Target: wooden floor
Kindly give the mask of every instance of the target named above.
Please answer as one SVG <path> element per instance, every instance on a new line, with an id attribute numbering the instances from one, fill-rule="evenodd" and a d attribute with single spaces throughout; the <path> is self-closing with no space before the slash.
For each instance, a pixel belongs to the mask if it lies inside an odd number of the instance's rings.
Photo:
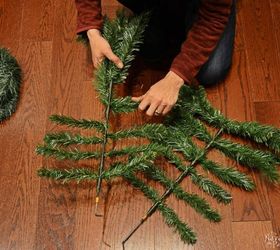
<path id="1" fill-rule="evenodd" d="M 44 134 L 48 131 L 61 129 L 48 120 L 49 115 L 58 113 L 72 116 L 76 118 L 102 119 L 102 107 L 98 102 L 91 82 L 92 76 L 92 67 L 89 50 L 75 41 L 76 13 L 74 1 L 64 0 L 0 0 L 0 44 L 10 49 L 20 62 L 24 73 L 24 79 L 21 89 L 21 96 L 17 111 L 11 118 L 0 125 L 0 249 L 16 249 L 20 250 L 41 249 L 121 249 L 121 242 L 133 226 L 144 214 L 151 204 L 140 192 L 120 181 L 111 186 L 104 186 L 104 203 L 101 207 L 105 217 L 95 217 L 93 212 L 95 192 L 95 183 L 86 183 L 79 185 L 72 183 L 63 185 L 37 177 L 36 170 L 42 166 L 70 166 L 73 162 L 59 162 L 41 157 L 35 154 L 35 146 L 42 142 Z M 238 5 L 237 31 L 233 65 L 226 81 L 207 90 L 209 98 L 214 105 L 230 118 L 246 121 L 254 120 L 280 127 L 280 0 L 239 0 Z M 229 205 L 219 205 L 208 197 L 204 197 L 221 213 L 223 220 L 219 223 L 210 223 L 171 196 L 168 202 L 189 225 L 197 232 L 198 238 L 197 244 L 193 246 L 184 245 L 176 234 L 164 223 L 160 214 L 156 212 L 127 243 L 127 250 L 151 250 L 196 249 L 200 250 L 235 249 L 273 249 L 265 241 L 265 236 L 274 233 L 280 242 L 280 188 L 273 188 L 259 178 L 258 174 L 252 175 L 258 186 L 257 191 L 249 194 L 234 188 L 225 187 L 232 192 L 233 202 Z M 114 124 L 116 129 L 138 123 L 143 123 L 149 119 L 139 112 L 123 117 L 116 117 Z M 160 78 L 164 73 L 144 68 L 135 81 L 150 85 Z M 115 1 L 106 0 L 103 10 L 111 16 L 114 12 L 117 5 Z M 183 187 L 197 192 L 202 196 L 206 196 L 185 180 Z M 216 153 L 215 160 L 228 164 L 236 164 Z M 140 94 L 141 88 L 135 89 L 133 94 Z M 81 162 L 81 165 L 89 165 L 95 162 Z"/>

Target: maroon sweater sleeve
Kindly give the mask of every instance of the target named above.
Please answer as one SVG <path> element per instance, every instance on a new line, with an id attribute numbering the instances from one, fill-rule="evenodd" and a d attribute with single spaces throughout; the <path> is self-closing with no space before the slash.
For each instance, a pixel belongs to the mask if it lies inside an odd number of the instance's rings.
<path id="1" fill-rule="evenodd" d="M 101 28 L 103 24 L 103 18 L 101 12 L 101 0 L 75 0 L 75 2 L 77 10 L 77 26 L 76 33 L 78 34 L 84 31 L 95 28 L 96 29 L 101 29 Z"/>
<path id="2" fill-rule="evenodd" d="M 199 8 L 197 18 L 192 27 L 189 31 L 186 39 L 182 44 L 180 53 L 175 57 L 171 65 L 170 70 L 178 75 L 188 83 L 195 85 L 199 84 L 195 77 L 199 70 L 201 66 L 205 63 L 217 44 L 219 39 L 221 36 L 228 21 L 232 4 L 232 0 L 202 0 L 201 5 Z"/>

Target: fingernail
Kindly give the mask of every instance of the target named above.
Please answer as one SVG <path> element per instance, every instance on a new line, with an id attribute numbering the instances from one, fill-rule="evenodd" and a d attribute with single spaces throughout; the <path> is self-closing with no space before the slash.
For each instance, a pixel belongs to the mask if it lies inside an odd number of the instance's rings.
<path id="1" fill-rule="evenodd" d="M 122 64 L 121 62 L 117 64 L 118 68 L 123 68 L 123 62 Z"/>

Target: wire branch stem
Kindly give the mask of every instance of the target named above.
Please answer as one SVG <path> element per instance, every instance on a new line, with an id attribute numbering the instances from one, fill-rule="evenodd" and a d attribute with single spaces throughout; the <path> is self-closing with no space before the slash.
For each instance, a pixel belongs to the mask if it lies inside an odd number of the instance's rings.
<path id="1" fill-rule="evenodd" d="M 98 213 L 98 206 L 100 198 L 101 187 L 102 181 L 102 176 L 104 169 L 105 157 L 106 151 L 106 147 L 108 136 L 109 119 L 110 111 L 112 96 L 113 83 L 114 82 L 110 81 L 109 85 L 108 102 L 106 107 L 104 117 L 105 115 L 105 130 L 103 134 L 103 138 L 101 156 L 100 163 L 98 171 L 98 178 L 96 190 L 95 207 L 95 216 L 102 216 L 102 214 L 100 213 Z"/>

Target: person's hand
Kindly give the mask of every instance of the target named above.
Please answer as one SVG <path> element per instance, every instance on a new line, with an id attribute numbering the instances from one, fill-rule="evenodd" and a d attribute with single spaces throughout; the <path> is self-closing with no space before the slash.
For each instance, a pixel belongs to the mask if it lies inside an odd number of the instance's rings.
<path id="1" fill-rule="evenodd" d="M 115 64 L 118 68 L 122 68 L 123 64 L 119 57 L 113 53 L 111 48 L 109 44 L 105 38 L 103 38 L 103 37 L 98 29 L 90 29 L 87 31 L 87 35 L 89 39 L 92 55 L 92 59 L 94 67 L 97 68 L 102 61 L 105 57 L 107 58 Z"/>
<path id="2" fill-rule="evenodd" d="M 132 97 L 132 100 L 140 103 L 138 107 L 141 111 L 147 110 L 146 113 L 148 116 L 159 115 L 166 115 L 172 108 L 176 104 L 181 86 L 184 84 L 184 80 L 172 71 L 169 71 L 167 75 L 163 79 L 151 86 L 149 90 L 143 95 L 138 97 Z"/>

